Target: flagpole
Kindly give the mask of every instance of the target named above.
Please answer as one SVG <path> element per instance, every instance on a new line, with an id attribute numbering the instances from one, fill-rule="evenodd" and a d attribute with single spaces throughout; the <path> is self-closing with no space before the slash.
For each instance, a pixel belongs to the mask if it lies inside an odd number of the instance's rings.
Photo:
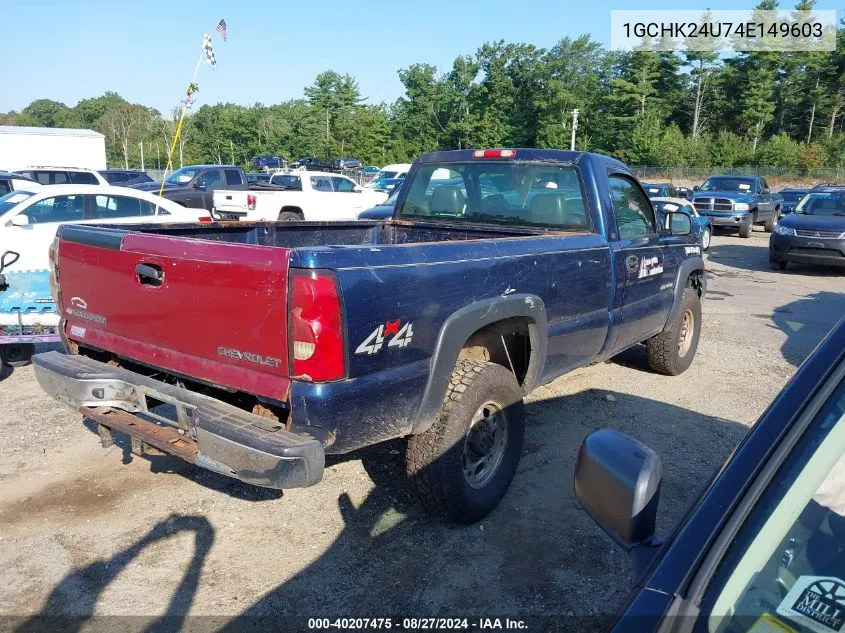
<path id="1" fill-rule="evenodd" d="M 162 178 L 160 189 L 158 195 L 162 197 L 166 176 L 172 165 L 172 158 L 183 124 L 188 107 L 186 102 L 183 106 L 171 146 L 168 154 L 168 158 Z M 205 55 L 206 55 L 204 47 L 197 60 L 192 80 L 191 85 L 196 84 L 199 70 Z"/>

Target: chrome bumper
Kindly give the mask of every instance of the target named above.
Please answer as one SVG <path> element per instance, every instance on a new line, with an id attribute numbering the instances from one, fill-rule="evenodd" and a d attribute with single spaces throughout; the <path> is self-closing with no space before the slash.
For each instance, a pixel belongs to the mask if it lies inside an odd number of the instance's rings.
<path id="1" fill-rule="evenodd" d="M 89 416 L 110 431 L 117 430 L 204 468 L 259 486 L 278 489 L 311 486 L 321 481 L 325 461 L 323 443 L 307 435 L 291 433 L 280 422 L 255 415 L 213 398 L 118 367 L 114 367 L 83 356 L 62 354 L 54 351 L 35 355 L 32 359 L 37 380 L 44 391 L 59 401 Z M 170 405 L 175 412 L 167 417 L 156 410 L 162 403 Z"/>

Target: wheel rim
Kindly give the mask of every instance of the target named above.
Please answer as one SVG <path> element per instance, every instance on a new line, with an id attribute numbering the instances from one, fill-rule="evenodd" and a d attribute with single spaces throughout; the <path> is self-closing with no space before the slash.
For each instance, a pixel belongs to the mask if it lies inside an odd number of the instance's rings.
<path id="1" fill-rule="evenodd" d="M 465 437 L 462 461 L 464 477 L 469 486 L 476 489 L 483 487 L 492 479 L 503 459 L 507 440 L 507 422 L 505 413 L 499 404 L 492 402 L 486 402 L 478 409 L 473 417 L 470 428 Z"/>
<path id="2" fill-rule="evenodd" d="M 678 352 L 680 357 L 684 357 L 689 352 L 692 342 L 695 322 L 694 321 L 694 316 L 691 310 L 685 310 L 681 324 L 678 346 Z"/>
<path id="3" fill-rule="evenodd" d="M 702 248 L 706 251 L 709 247 L 711 239 L 711 234 L 710 230 L 705 230 L 702 237 Z"/>

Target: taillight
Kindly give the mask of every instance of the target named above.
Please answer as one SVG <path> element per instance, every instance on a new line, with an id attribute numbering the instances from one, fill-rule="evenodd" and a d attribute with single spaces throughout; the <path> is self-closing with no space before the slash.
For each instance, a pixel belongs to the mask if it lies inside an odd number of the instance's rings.
<path id="1" fill-rule="evenodd" d="M 345 348 L 341 302 L 335 274 L 329 271 L 317 270 L 292 270 L 290 275 L 291 282 L 289 332 L 290 342 L 291 376 L 298 378 L 305 378 L 315 381 L 327 381 L 343 378 L 345 374 Z"/>
<path id="2" fill-rule="evenodd" d="M 251 194 L 248 194 L 247 199 L 247 204 L 248 210 L 255 210 L 256 206 L 256 196 Z"/>
<path id="3" fill-rule="evenodd" d="M 202 216 L 197 220 L 201 223 L 209 223 L 213 222 L 213 220 L 211 216 Z"/>
<path id="4" fill-rule="evenodd" d="M 487 149 L 483 150 L 476 150 L 472 153 L 474 158 L 514 158 L 516 155 L 516 150 L 510 149 Z"/>

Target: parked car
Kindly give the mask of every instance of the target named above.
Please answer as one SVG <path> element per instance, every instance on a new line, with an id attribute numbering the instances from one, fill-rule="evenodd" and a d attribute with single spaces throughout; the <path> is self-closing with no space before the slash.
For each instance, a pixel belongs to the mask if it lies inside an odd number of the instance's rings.
<path id="1" fill-rule="evenodd" d="M 675 631 L 734 633 L 815 633 L 840 631 L 845 623 L 843 565 L 845 512 L 845 322 L 843 318 L 800 367 L 663 542 L 655 536 L 655 526 L 663 472 L 660 457 L 641 442 L 612 430 L 599 430 L 584 439 L 577 457 L 574 479 L 576 498 L 604 532 L 630 553 L 636 587 L 624 612 L 611 626 L 613 633 L 653 633 Z M 597 532 L 596 539 L 607 540 Z"/>
<path id="2" fill-rule="evenodd" d="M 782 200 L 781 206 L 779 212 L 778 220 L 784 216 L 792 212 L 796 206 L 800 201 L 809 191 L 808 189 L 794 188 L 785 188 L 778 192 Z"/>
<path id="3" fill-rule="evenodd" d="M 244 175 L 246 175 L 247 183 L 264 182 L 269 183 L 272 174 L 268 172 L 252 173 L 254 172 L 248 172 Z"/>
<path id="4" fill-rule="evenodd" d="M 678 198 L 680 196 L 676 188 L 671 183 L 651 183 L 643 182 L 642 185 L 648 195 L 649 198 L 656 198 L 660 197 L 665 198 Z"/>
<path id="5" fill-rule="evenodd" d="M 43 185 L 70 184 L 76 184 L 109 185 L 108 180 L 95 170 L 91 169 L 68 167 L 58 167 L 40 166 L 13 170 L 13 172 L 34 180 Z"/>
<path id="6" fill-rule="evenodd" d="M 383 178 L 371 188 L 374 191 L 384 192 L 389 194 L 401 186 L 404 180 L 404 177 L 400 178 Z"/>
<path id="7" fill-rule="evenodd" d="M 117 186 L 127 186 L 154 181 L 146 172 L 137 170 L 109 169 L 107 170 L 100 170 L 99 172 L 109 184 Z"/>
<path id="8" fill-rule="evenodd" d="M 772 193 L 765 178 L 758 176 L 727 175 L 710 177 L 695 191 L 691 200 L 701 215 L 708 217 L 716 228 L 723 227 L 737 228 L 740 238 L 750 238 L 754 224 L 764 224 L 765 230 L 770 233 L 776 223 L 782 200 L 778 194 Z"/>
<path id="9" fill-rule="evenodd" d="M 677 197 L 683 198 L 689 200 L 693 193 L 693 189 L 686 187 L 680 186 L 676 186 L 675 189 L 676 189 Z"/>
<path id="10" fill-rule="evenodd" d="M 286 166 L 286 161 L 278 156 L 266 155 L 257 156 L 252 159 L 253 168 L 259 171 L 263 171 L 271 169 L 279 169 Z"/>
<path id="11" fill-rule="evenodd" d="M 330 172 L 334 170 L 334 163 L 321 159 L 310 157 L 302 157 L 293 165 L 310 171 L 317 171 Z"/>
<path id="12" fill-rule="evenodd" d="M 27 190 L 31 190 L 41 185 L 33 179 L 23 175 L 4 171 L 0 171 L 0 196 L 4 195 L 10 192 L 23 189 Z"/>
<path id="13" fill-rule="evenodd" d="M 401 188 L 394 191 L 387 200 L 380 204 L 363 211 L 358 216 L 358 220 L 383 220 L 390 219 L 393 215 L 395 207 Z"/>
<path id="14" fill-rule="evenodd" d="M 697 212 L 692 203 L 683 198 L 652 198 L 652 203 L 658 215 L 658 220 L 661 226 L 663 225 L 666 212 L 678 212 L 683 213 L 689 216 L 692 224 L 693 232 L 703 251 L 708 250 L 711 242 L 712 234 L 712 225 L 710 219 L 702 216 Z"/>
<path id="15" fill-rule="evenodd" d="M 333 168 L 338 171 L 345 170 L 351 170 L 360 168 L 363 166 L 363 162 L 361 160 L 349 157 L 343 157 L 345 158 L 340 158 L 334 161 Z"/>
<path id="16" fill-rule="evenodd" d="M 221 189 L 214 193 L 214 212 L 216 218 L 233 220 L 298 221 L 330 221 L 355 220 L 361 211 L 384 201 L 388 196 L 384 193 L 364 189 L 345 176 L 336 173 L 299 170 L 283 170 L 273 174 L 268 185 L 257 184 L 246 190 L 235 190 Z"/>
<path id="17" fill-rule="evenodd" d="M 149 193 L 130 188 L 94 185 L 54 185 L 12 192 L 0 198 L 0 244 L 12 245 L 21 256 L 16 268 L 20 270 L 46 270 L 48 266 L 48 250 L 61 224 L 129 224 L 146 223 L 161 224 L 211 221 L 210 213 L 202 209 L 189 209 Z"/>
<path id="18" fill-rule="evenodd" d="M 385 166 L 378 171 L 372 179 L 365 186 L 368 188 L 376 188 L 383 179 L 405 178 L 412 165 L 410 164 L 391 164 Z"/>
<path id="19" fill-rule="evenodd" d="M 845 185 L 813 190 L 803 197 L 792 213 L 782 218 L 770 236 L 769 253 L 770 264 L 773 269 L 784 270 L 790 261 L 827 266 L 845 266 Z"/>
<path id="20" fill-rule="evenodd" d="M 161 191 L 163 197 L 187 207 L 203 208 L 209 211 L 213 209 L 213 200 L 214 194 L 218 189 L 241 190 L 246 190 L 247 186 L 246 175 L 241 167 L 232 165 L 191 165 L 176 170 L 165 179 L 163 190 L 160 182 L 143 183 L 132 187 L 157 194 Z"/>
<path id="21" fill-rule="evenodd" d="M 429 506 L 455 521 L 472 522 L 486 516 L 506 493 L 521 456 L 524 430 L 523 396 L 575 368 L 611 357 L 637 343 L 646 342 L 651 367 L 662 374 L 679 375 L 693 363 L 700 332 L 706 271 L 687 215 L 671 212 L 662 232 L 644 191 L 627 166 L 612 158 L 586 153 L 544 149 L 450 150 L 421 156 L 409 173 L 397 201 L 396 219 L 377 231 L 369 222 L 286 226 L 281 223 L 121 230 L 65 225 L 59 231 L 56 265 L 57 294 L 72 355 L 50 352 L 33 357 L 36 377 L 44 390 L 100 425 L 104 438 L 115 430 L 201 466 L 261 487 L 284 488 L 315 485 L 322 477 L 326 453 L 341 453 L 395 438 L 407 438 L 406 470 Z M 464 186 L 431 183 L 439 168 L 460 178 Z M 171 404 L 151 421 L 135 413 L 150 410 L 147 400 Z M 167 282 L 167 292 L 151 292 L 146 283 Z M 557 189 L 532 189 L 536 181 L 557 182 Z M 73 307 L 73 297 L 83 298 L 88 308 L 82 314 Z"/>
<path id="22" fill-rule="evenodd" d="M 361 174 L 367 177 L 372 177 L 379 172 L 381 168 L 374 166 L 365 166 L 361 168 Z"/>

